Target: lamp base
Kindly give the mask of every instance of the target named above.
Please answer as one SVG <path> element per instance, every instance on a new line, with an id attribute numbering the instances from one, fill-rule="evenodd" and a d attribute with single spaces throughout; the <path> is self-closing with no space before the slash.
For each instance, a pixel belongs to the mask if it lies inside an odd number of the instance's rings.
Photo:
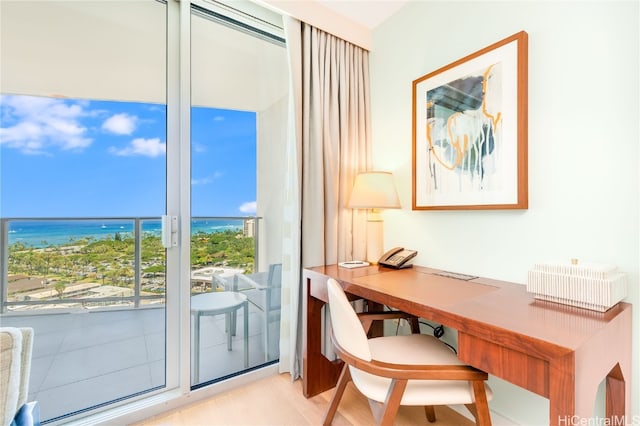
<path id="1" fill-rule="evenodd" d="M 384 252 L 383 247 L 383 220 L 373 220 L 369 219 L 367 223 L 367 256 L 366 260 L 375 266 Z"/>

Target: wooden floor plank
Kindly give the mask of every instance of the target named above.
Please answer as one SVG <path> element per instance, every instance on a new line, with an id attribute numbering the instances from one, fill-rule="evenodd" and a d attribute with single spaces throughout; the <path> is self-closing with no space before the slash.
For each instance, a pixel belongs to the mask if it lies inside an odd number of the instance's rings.
<path id="1" fill-rule="evenodd" d="M 195 426 L 200 425 L 241 426 L 285 426 L 320 425 L 322 421 L 331 396 L 332 390 L 308 399 L 303 396 L 301 381 L 291 382 L 289 374 L 281 374 L 260 380 L 250 384 L 212 397 L 205 400 L 162 414 L 135 424 L 135 426 Z M 372 425 L 373 419 L 366 398 L 350 383 L 347 388 L 333 422 L 333 426 L 349 426 Z M 449 407 L 436 407 L 437 422 L 433 426 L 465 426 L 475 424 Z M 423 407 L 401 407 L 396 419 L 396 425 L 427 425 Z"/>

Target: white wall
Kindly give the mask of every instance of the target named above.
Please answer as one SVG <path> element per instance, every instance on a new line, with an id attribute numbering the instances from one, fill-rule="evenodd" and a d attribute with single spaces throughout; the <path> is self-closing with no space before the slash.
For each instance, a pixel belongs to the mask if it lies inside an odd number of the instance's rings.
<path id="1" fill-rule="evenodd" d="M 264 218 L 259 221 L 259 263 L 256 271 L 267 271 L 270 264 L 282 262 L 282 224 L 283 220 L 282 209 L 284 202 L 285 189 L 282 183 L 287 169 L 286 152 L 287 128 L 286 124 L 288 113 L 288 97 L 285 96 L 268 108 L 257 113 L 257 216 Z"/>
<path id="2" fill-rule="evenodd" d="M 527 270 L 537 261 L 566 261 L 571 258 L 616 264 L 630 276 L 629 302 L 639 306 L 639 204 L 638 155 L 640 104 L 639 89 L 640 9 L 638 1 L 549 2 L 418 1 L 410 3 L 374 31 L 371 59 L 374 167 L 395 173 L 403 209 L 385 212 L 385 247 L 404 246 L 419 250 L 418 264 L 525 284 Z M 411 211 L 411 109 L 412 81 L 453 61 L 513 34 L 523 29 L 529 33 L 529 209 L 522 211 Z M 492 381 L 496 394 L 491 406 L 499 413 L 521 424 L 535 425 L 548 423 L 548 401 L 502 381 Z M 633 414 L 639 415 L 638 309 L 634 310 Z M 595 408 L 598 415 L 603 404 L 601 394 Z"/>

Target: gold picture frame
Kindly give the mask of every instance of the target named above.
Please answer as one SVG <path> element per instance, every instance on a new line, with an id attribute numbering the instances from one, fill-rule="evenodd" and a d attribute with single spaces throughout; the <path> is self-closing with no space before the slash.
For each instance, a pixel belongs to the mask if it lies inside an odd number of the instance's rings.
<path id="1" fill-rule="evenodd" d="M 413 81 L 413 155 L 412 161 L 413 185 L 412 210 L 513 209 L 528 209 L 528 172 L 527 168 L 528 34 L 521 31 Z"/>

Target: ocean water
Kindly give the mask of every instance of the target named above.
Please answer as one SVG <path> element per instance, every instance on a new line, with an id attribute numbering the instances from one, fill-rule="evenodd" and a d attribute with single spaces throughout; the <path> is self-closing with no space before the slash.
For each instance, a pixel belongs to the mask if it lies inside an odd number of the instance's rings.
<path id="1" fill-rule="evenodd" d="M 80 239 L 89 238 L 99 239 L 114 238 L 117 233 L 124 237 L 133 235 L 135 223 L 130 219 L 111 219 L 107 220 L 92 219 L 88 220 L 48 220 L 44 221 L 34 220 L 23 221 L 19 220 L 10 220 L 8 228 L 8 241 L 9 245 L 17 242 L 37 248 L 53 245 L 60 245 L 72 243 Z M 243 227 L 243 219 L 194 219 L 191 223 L 191 229 L 192 235 L 202 232 L 207 233 L 222 232 L 228 230 L 241 231 Z M 142 232 L 154 235 L 161 236 L 161 224 L 160 219 L 144 219 L 141 224 Z"/>

